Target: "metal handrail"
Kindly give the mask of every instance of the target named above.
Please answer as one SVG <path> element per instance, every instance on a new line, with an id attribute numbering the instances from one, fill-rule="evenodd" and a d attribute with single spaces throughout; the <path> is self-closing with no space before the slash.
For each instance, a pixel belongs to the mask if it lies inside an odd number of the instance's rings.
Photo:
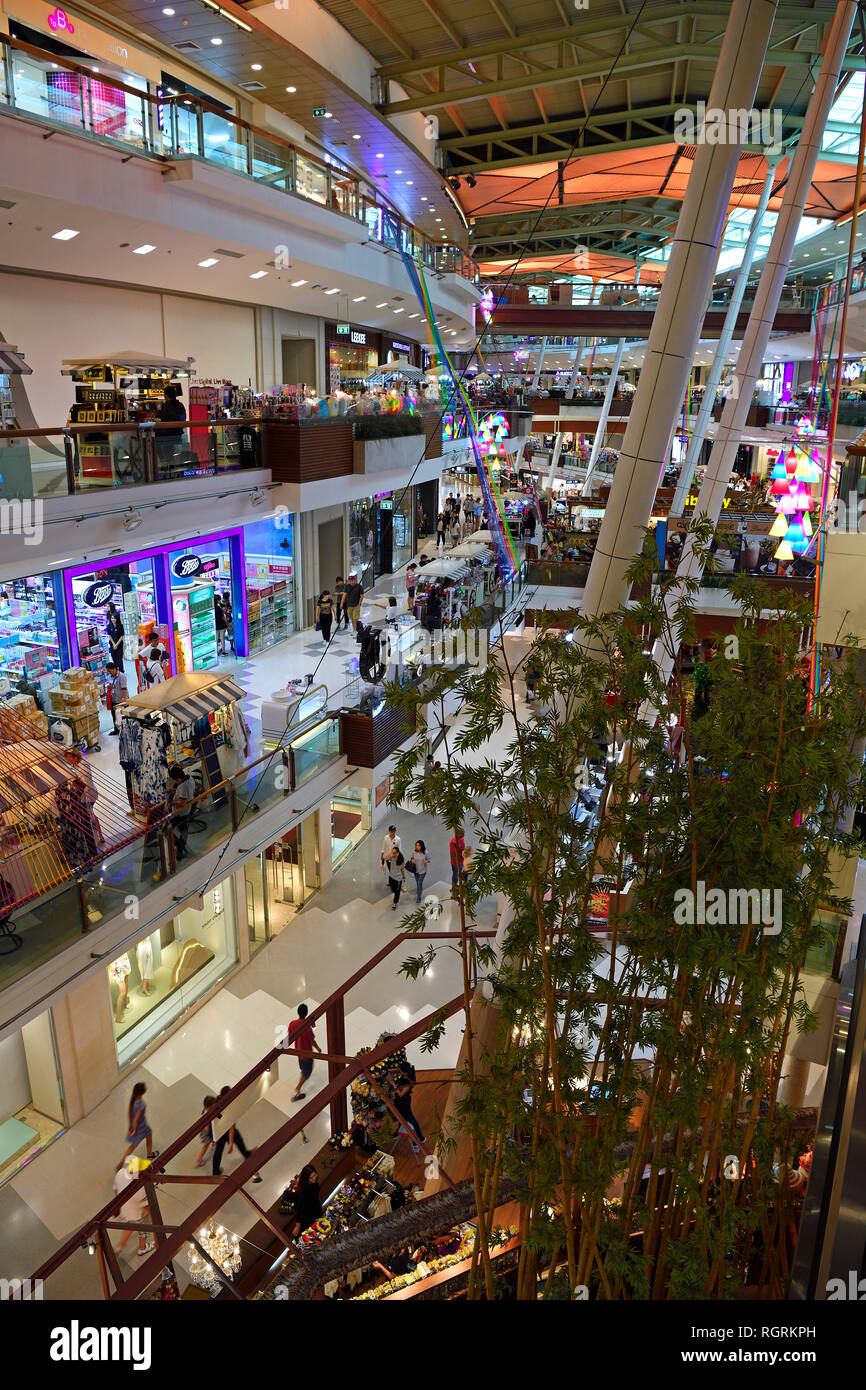
<path id="1" fill-rule="evenodd" d="M 479 277 L 477 265 L 462 247 L 449 243 L 443 248 L 408 222 L 395 204 L 372 185 L 365 174 L 345 163 L 329 163 L 277 133 L 253 124 L 198 94 L 182 92 L 172 96 L 159 97 L 114 79 L 107 80 L 100 76 L 100 85 L 134 97 L 149 108 L 152 123 L 157 120 L 159 111 L 188 104 L 197 111 L 205 111 L 287 152 L 290 166 L 294 169 L 294 160 L 299 157 L 312 165 L 328 179 L 336 173 L 355 182 L 358 200 L 356 213 L 344 213 L 338 208 L 329 208 L 362 224 L 361 205 L 386 211 L 398 219 L 398 231 L 404 227 L 433 254 L 445 250 L 468 262 L 470 279 Z M 10 35 L 0 33 L 0 44 L 77 74 L 81 92 L 94 75 L 91 71 L 69 59 L 48 52 Z M 171 165 L 177 158 L 198 157 L 209 161 L 203 147 L 201 153 L 172 150 L 169 154 L 144 148 L 142 154 Z M 0 98 L 0 106 L 7 104 L 27 115 L 35 114 L 14 105 L 14 93 L 11 89 L 5 102 Z M 292 189 L 299 197 L 305 196 L 296 189 Z"/>
<path id="2" fill-rule="evenodd" d="M 223 1206 L 256 1171 L 285 1147 L 337 1094 L 345 1091 L 362 1071 L 421 1036 L 435 1019 L 455 1013 L 464 1003 L 462 993 L 385 1043 L 347 1062 L 334 1079 L 253 1152 L 235 1172 L 225 1176 L 218 1186 L 206 1178 L 200 1179 L 215 1189 L 198 1208 L 166 1237 L 164 1231 L 156 1230 L 157 1250 L 124 1284 L 124 1292 L 112 1296 L 134 1298 L 146 1288 L 189 1239 L 190 1235 Z M 110 1201 L 43 1263 L 32 1277 L 44 1281 L 92 1239 L 99 1237 L 101 1228 L 115 1217 L 133 1194 L 163 1177 L 166 1166 L 197 1138 L 203 1124 L 217 1117 L 287 1053 L 287 1048 L 275 1046 L 255 1066 L 163 1150 L 147 1170 Z M 462 932 L 426 932 L 408 937 L 403 933 L 393 938 L 309 1014 L 306 1022 L 310 1028 L 343 1003 L 347 994 L 396 949 L 410 940 L 462 940 Z M 469 929 L 465 935 L 470 940 L 495 937 L 495 929 Z M 327 1059 L 324 1054 L 292 1050 L 292 1054 Z"/>

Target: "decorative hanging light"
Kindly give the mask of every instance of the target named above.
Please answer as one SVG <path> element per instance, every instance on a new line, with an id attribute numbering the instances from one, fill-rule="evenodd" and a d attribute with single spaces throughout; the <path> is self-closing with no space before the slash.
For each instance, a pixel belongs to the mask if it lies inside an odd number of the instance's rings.
<path id="1" fill-rule="evenodd" d="M 787 539 L 783 539 L 780 543 L 775 553 L 775 559 L 779 561 L 791 561 L 794 557 L 794 552 Z"/>
<path id="2" fill-rule="evenodd" d="M 216 1227 L 212 1217 L 207 1227 L 199 1231 L 198 1240 L 207 1258 L 203 1257 L 197 1248 L 190 1243 L 187 1248 L 190 1274 L 194 1283 L 214 1295 L 222 1290 L 223 1286 L 217 1274 L 217 1267 L 226 1278 L 232 1280 L 242 1264 L 238 1236 L 220 1226 Z"/>

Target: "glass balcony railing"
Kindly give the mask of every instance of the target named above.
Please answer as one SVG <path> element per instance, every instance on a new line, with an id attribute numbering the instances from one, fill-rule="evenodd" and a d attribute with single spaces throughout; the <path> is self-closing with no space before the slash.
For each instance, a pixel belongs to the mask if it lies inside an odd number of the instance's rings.
<path id="1" fill-rule="evenodd" d="M 261 419 L 255 417 L 247 419 L 193 422 L 187 424 L 148 422 L 135 425 L 77 425 L 40 431 L 0 430 L 0 498 L 44 498 L 233 472 L 262 467 Z"/>
<path id="2" fill-rule="evenodd" d="M 68 947 L 83 934 L 121 912 L 130 894 L 142 900 L 159 884 L 229 840 L 233 832 L 289 797 L 341 758 L 340 720 L 338 714 L 326 714 L 317 724 L 220 783 L 203 791 L 195 800 L 190 815 L 182 826 L 156 807 L 150 820 L 126 846 L 81 868 L 74 880 L 21 906 L 13 914 L 7 930 L 16 934 L 21 946 L 0 949 L 0 991 Z"/>
<path id="3" fill-rule="evenodd" d="M 2 34 L 2 70 L 0 74 L 0 105 L 50 125 L 166 159 L 197 158 L 331 209 L 365 224 L 371 240 L 401 247 L 413 256 L 417 250 L 425 266 L 441 273 L 455 273 L 474 283 L 479 279 L 477 265 L 460 247 L 449 243 L 437 244 L 417 231 L 393 209 L 383 204 L 372 186 L 345 167 L 322 160 L 192 94 L 152 94 L 104 76 Z"/>

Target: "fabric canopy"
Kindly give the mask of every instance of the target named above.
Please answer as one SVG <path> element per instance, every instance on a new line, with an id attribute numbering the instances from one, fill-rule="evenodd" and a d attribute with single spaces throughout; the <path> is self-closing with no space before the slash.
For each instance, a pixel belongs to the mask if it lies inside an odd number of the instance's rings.
<path id="1" fill-rule="evenodd" d="M 195 358 L 179 359 L 156 356 L 150 353 L 125 349 L 115 352 L 109 352 L 76 359 L 63 359 L 61 366 L 61 374 L 68 375 L 104 364 L 109 364 L 129 374 L 150 372 L 194 374 L 192 366 Z"/>
<path id="2" fill-rule="evenodd" d="M 244 698 L 245 691 L 229 678 L 206 672 L 188 672 L 176 676 L 148 688 L 128 701 L 124 706 L 124 711 L 145 713 L 156 711 L 190 722 L 230 703 Z"/>
<path id="3" fill-rule="evenodd" d="M 364 379 L 367 384 L 376 384 L 384 382 L 394 377 L 399 376 L 415 381 L 426 380 L 426 374 L 409 363 L 407 359 L 398 359 L 389 363 L 381 364 Z"/>

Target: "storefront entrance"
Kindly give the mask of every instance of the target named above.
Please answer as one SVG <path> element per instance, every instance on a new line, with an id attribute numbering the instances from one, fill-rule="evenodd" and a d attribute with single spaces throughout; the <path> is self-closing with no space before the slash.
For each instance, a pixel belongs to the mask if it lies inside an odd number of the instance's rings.
<path id="1" fill-rule="evenodd" d="M 251 954 L 277 935 L 291 922 L 298 911 L 320 887 L 319 836 L 319 813 L 313 811 L 300 825 L 293 827 L 265 851 L 247 863 L 244 868 L 247 912 Z"/>
<path id="2" fill-rule="evenodd" d="M 369 833 L 372 825 L 371 804 L 371 794 L 368 788 L 347 786 L 340 789 L 340 794 L 331 799 L 331 842 L 332 868 L 337 866 Z"/>
<path id="3" fill-rule="evenodd" d="M 136 657 L 143 643 L 155 632 L 168 652 L 169 674 L 214 668 L 222 658 L 222 645 L 227 657 L 247 655 L 247 597 L 244 582 L 243 531 L 239 529 L 202 537 L 184 546 L 160 547 L 124 556 L 97 568 L 83 565 L 65 570 L 63 577 L 71 664 L 85 666 L 101 686 L 106 682 L 105 667 L 111 656 L 108 629 L 113 604 L 123 624 L 123 657 L 130 695 L 140 690 L 140 672 Z M 227 625 L 222 643 L 219 638 L 215 599 L 220 598 Z"/>
<path id="4" fill-rule="evenodd" d="M 0 1186 L 16 1173 L 64 1130 L 66 1123 L 65 1109 L 50 1011 L 45 1011 L 0 1042 Z"/>

